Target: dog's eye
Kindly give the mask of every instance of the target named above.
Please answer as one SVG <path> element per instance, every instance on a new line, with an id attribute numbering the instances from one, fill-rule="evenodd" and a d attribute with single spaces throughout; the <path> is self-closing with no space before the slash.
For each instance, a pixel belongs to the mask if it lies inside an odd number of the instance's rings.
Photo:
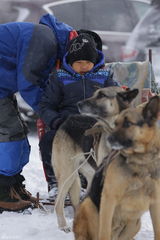
<path id="1" fill-rule="evenodd" d="M 144 123 L 144 122 L 145 121 L 142 120 L 138 121 L 137 125 L 140 127 L 142 127 Z"/>
<path id="2" fill-rule="evenodd" d="M 107 96 L 102 92 L 99 92 L 97 98 L 100 98 L 98 99 L 103 98 Z"/>
<path id="3" fill-rule="evenodd" d="M 125 128 L 129 128 L 130 127 L 135 124 L 133 124 L 133 123 L 127 120 L 126 119 L 123 123 L 123 127 Z"/>

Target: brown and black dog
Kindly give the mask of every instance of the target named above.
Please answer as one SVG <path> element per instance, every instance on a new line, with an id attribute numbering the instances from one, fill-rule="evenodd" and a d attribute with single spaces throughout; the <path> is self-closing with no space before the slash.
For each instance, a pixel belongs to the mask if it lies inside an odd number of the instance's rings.
<path id="1" fill-rule="evenodd" d="M 92 165 L 91 167 L 90 161 L 85 162 L 87 157 L 85 153 L 90 151 L 91 148 L 93 148 L 93 139 L 90 135 L 89 137 L 84 136 L 85 131 L 90 128 L 95 124 L 96 120 L 100 121 L 102 125 L 107 121 L 111 129 L 116 116 L 120 113 L 120 111 L 128 107 L 132 101 L 138 94 L 138 90 L 134 89 L 134 90 L 125 91 L 119 87 L 109 87 L 103 88 L 97 90 L 91 98 L 87 99 L 83 102 L 83 108 L 81 102 L 78 105 L 81 112 L 83 111 L 86 116 L 78 115 L 74 115 L 67 119 L 58 130 L 56 134 L 53 142 L 52 157 L 52 164 L 54 169 L 58 184 L 58 195 L 56 201 L 55 209 L 58 221 L 59 228 L 67 232 L 71 230 L 67 225 L 64 213 L 64 204 L 66 195 L 69 193 L 72 204 L 75 210 L 79 204 L 80 196 L 80 181 L 78 172 L 76 170 L 78 167 L 80 173 L 86 177 L 89 186 L 90 186 L 95 170 Z M 102 154 L 99 158 L 99 162 L 103 158 Z M 103 149 L 102 142 L 105 140 L 102 140 L 100 145 Z M 90 114 L 90 112 L 95 109 L 94 113 Z M 86 163 L 79 167 L 81 163 Z"/>
<path id="2" fill-rule="evenodd" d="M 107 167 L 100 166 L 93 179 L 90 191 L 88 195 L 80 205 L 76 213 L 73 226 L 73 231 L 75 236 L 75 240 L 133 240 L 134 237 L 140 229 L 140 220 L 143 213 L 149 210 L 151 216 L 154 232 L 154 239 L 160 240 L 160 127 L 157 123 L 157 117 L 160 110 L 160 97 L 156 96 L 151 98 L 148 103 L 136 108 L 130 108 L 121 112 L 115 123 L 116 127 L 114 132 L 110 136 L 108 140 L 115 152 L 119 151 L 118 155 L 114 157 Z"/>

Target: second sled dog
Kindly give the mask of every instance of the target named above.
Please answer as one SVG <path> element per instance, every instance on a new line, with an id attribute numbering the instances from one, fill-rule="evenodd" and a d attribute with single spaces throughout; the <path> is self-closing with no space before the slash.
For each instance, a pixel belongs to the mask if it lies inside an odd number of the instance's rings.
<path id="1" fill-rule="evenodd" d="M 110 87 L 106 88 L 102 88 L 97 90 L 91 98 L 84 100 L 87 107 L 88 116 L 74 115 L 68 118 L 61 126 L 58 130 L 56 134 L 53 142 L 52 157 L 52 164 L 54 169 L 58 184 L 58 193 L 55 205 L 55 209 L 58 221 L 58 227 L 67 232 L 71 230 L 67 225 L 64 213 L 64 204 L 66 195 L 69 193 L 70 199 L 75 210 L 79 204 L 80 198 L 80 192 L 81 188 L 79 175 L 76 169 L 81 165 L 79 164 L 84 163 L 88 155 L 86 157 L 85 153 L 90 151 L 93 146 L 93 140 L 92 136 L 84 136 L 85 131 L 90 128 L 94 125 L 96 121 L 93 117 L 89 115 L 90 108 L 95 111 L 94 117 L 98 120 L 102 120 L 102 125 L 106 120 L 111 127 L 116 117 L 121 111 L 129 106 L 131 101 L 137 96 L 138 90 L 134 90 L 126 91 L 119 87 Z M 96 164 L 90 156 L 89 159 L 79 170 L 86 178 L 88 183 L 88 187 L 90 186 L 95 170 Z M 79 109 L 83 106 L 79 103 Z"/>

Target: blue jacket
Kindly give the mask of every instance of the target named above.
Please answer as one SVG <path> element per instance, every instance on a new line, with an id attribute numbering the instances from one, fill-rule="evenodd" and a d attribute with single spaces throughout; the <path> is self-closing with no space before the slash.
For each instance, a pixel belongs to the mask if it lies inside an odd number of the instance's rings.
<path id="1" fill-rule="evenodd" d="M 110 72 L 106 70 L 102 69 L 102 67 L 104 64 L 104 56 L 102 52 L 98 50 L 99 58 L 97 63 L 92 70 L 82 75 L 79 74 L 74 71 L 71 66 L 67 64 L 66 60 L 66 56 L 64 56 L 63 63 L 63 69 L 58 70 L 58 71 L 51 74 L 49 82 L 41 99 L 40 106 L 40 116 L 49 127 L 54 128 L 54 124 L 55 120 L 61 119 L 65 120 L 70 114 L 74 114 L 78 113 L 77 102 L 93 95 L 94 92 L 98 87 L 116 86 L 118 85 L 117 82 L 113 82 L 110 78 Z"/>
<path id="2" fill-rule="evenodd" d="M 48 14 L 41 18 L 40 24 L 37 24 L 21 22 L 8 23 L 0 25 L 0 100 L 10 97 L 18 91 L 24 99 L 34 110 L 38 112 L 38 106 L 45 84 L 48 79 L 50 73 L 55 65 L 56 58 L 61 58 L 65 53 L 65 47 L 67 43 L 70 31 L 73 29 L 65 24 L 57 21 L 55 17 Z M 7 176 L 12 176 L 22 171 L 23 167 L 29 160 L 30 147 L 26 138 L 15 141 L 0 142 L 0 153 L 1 157 L 0 166 L 0 174 Z M 9 126 L 7 131 L 10 131 Z"/>
<path id="3" fill-rule="evenodd" d="M 40 19 L 40 24 L 27 23 L 23 22 L 18 22 L 2 24 L 0 26 L 0 98 L 4 98 L 13 94 L 19 91 L 21 95 L 28 104 L 36 111 L 38 111 L 38 104 L 46 81 L 47 81 L 49 74 L 53 68 L 55 64 L 57 57 L 62 58 L 65 52 L 65 47 L 67 43 L 68 39 L 69 33 L 72 29 L 71 27 L 63 23 L 57 21 L 57 20 L 54 16 L 47 14 Z"/>

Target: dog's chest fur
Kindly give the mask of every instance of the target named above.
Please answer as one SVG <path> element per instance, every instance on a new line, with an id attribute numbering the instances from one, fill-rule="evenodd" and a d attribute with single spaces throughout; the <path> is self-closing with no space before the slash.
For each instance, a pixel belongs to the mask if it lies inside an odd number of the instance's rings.
<path id="1" fill-rule="evenodd" d="M 156 179 L 160 178 L 160 153 L 159 149 L 155 149 L 154 152 L 142 155 L 143 154 L 135 154 L 128 157 L 125 157 L 122 155 L 121 154 L 120 163 L 126 172 L 127 171 L 129 175 L 130 174 L 134 176 L 141 177 L 139 178 L 151 177 L 152 179 Z"/>
<path id="2" fill-rule="evenodd" d="M 131 156 L 127 158 L 121 155 L 118 160 L 117 166 L 119 169 L 120 174 L 124 175 L 124 189 L 121 189 L 121 194 L 120 192 L 117 201 L 117 205 L 114 216 L 115 216 L 113 220 L 117 222 L 117 218 L 122 220 L 133 218 L 137 219 L 141 216 L 143 212 L 147 211 L 151 202 L 154 197 L 157 185 L 159 185 L 160 177 L 160 159 L 159 150 L 153 154 L 144 154 L 142 158 L 140 153 L 135 156 Z M 107 179 L 106 178 L 105 183 L 106 183 Z"/>
<path id="3" fill-rule="evenodd" d="M 139 210 L 144 208 L 144 212 L 147 208 L 148 210 L 148 205 L 151 197 L 154 192 L 154 185 L 155 181 L 160 179 L 160 155 L 159 151 L 155 151 L 155 153 L 147 154 L 141 155 L 143 154 L 137 154 L 128 158 L 122 155 L 118 156 L 118 160 L 116 160 L 114 164 L 118 170 L 120 176 L 124 176 L 125 188 L 123 191 L 123 196 L 120 197 L 121 200 L 118 200 L 121 207 L 124 206 L 127 208 L 130 207 L 134 209 L 135 207 L 130 204 L 135 203 L 135 206 L 139 206 Z M 108 184 L 108 180 L 104 176 L 108 169 L 103 168 L 100 166 L 93 179 L 92 185 L 89 193 L 89 197 L 90 197 L 99 211 L 101 196 L 104 184 Z M 113 181 L 111 179 L 110 183 Z"/>

